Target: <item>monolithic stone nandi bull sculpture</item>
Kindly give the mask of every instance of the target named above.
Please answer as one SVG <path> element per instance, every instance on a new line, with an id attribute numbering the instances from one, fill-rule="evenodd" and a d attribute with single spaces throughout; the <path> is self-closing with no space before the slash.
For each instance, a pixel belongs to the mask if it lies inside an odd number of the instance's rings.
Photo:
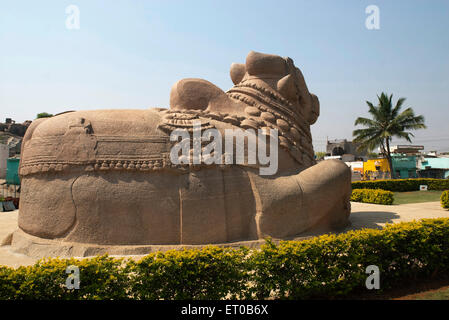
<path id="1" fill-rule="evenodd" d="M 290 58 L 250 52 L 244 64 L 232 64 L 230 75 L 235 86 L 226 93 L 208 81 L 197 79 L 183 79 L 173 86 L 170 97 L 170 109 L 128 110 L 103 110 L 68 112 L 50 118 L 35 120 L 24 137 L 20 170 L 22 189 L 19 218 L 19 230 L 14 234 L 12 242 L 20 245 L 26 239 L 43 243 L 78 244 L 127 247 L 131 246 L 178 245 L 224 243 L 246 240 L 257 240 L 269 236 L 276 238 L 292 237 L 324 227 L 336 228 L 346 225 L 350 211 L 350 171 L 342 161 L 333 160 L 315 163 L 310 128 L 319 115 L 319 99 L 309 92 L 302 74 Z M 169 154 L 176 141 L 170 141 L 170 134 L 177 129 L 185 129 L 191 133 L 194 121 L 201 122 L 202 130 L 214 128 L 223 133 L 225 129 L 235 128 L 252 129 L 269 128 L 278 132 L 278 169 L 275 175 L 261 175 L 257 164 L 212 164 L 174 163 Z"/>

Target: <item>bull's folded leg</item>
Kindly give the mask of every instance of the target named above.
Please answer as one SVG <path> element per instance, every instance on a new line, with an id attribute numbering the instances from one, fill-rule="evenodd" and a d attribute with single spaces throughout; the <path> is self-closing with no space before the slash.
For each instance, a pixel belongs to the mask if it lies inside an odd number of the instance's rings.
<path id="1" fill-rule="evenodd" d="M 318 225 L 322 228 L 328 227 L 333 229 L 343 227 L 347 225 L 350 212 L 351 180 L 351 176 L 350 169 L 341 160 L 328 160 L 320 163 L 305 170 L 295 177 L 301 187 L 303 194 L 302 210 L 308 212 L 309 222 L 312 229 Z"/>
<path id="2" fill-rule="evenodd" d="M 348 223 L 348 217 L 350 213 L 350 205 L 349 201 L 351 192 L 350 181 L 351 177 L 349 168 L 342 162 L 338 160 L 331 160 L 322 162 L 303 171 L 297 175 L 285 176 L 274 178 L 263 178 L 254 174 L 249 174 L 256 200 L 256 220 L 259 239 L 269 236 L 277 238 L 290 237 L 311 230 L 316 226 L 323 228 L 336 228 L 344 226 Z"/>

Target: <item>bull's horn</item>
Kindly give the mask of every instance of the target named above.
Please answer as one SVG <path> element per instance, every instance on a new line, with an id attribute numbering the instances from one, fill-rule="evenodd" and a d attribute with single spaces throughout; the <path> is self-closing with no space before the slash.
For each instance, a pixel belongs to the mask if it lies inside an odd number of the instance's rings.
<path id="1" fill-rule="evenodd" d="M 279 92 L 279 93 L 292 102 L 295 102 L 297 98 L 296 86 L 295 85 L 293 76 L 289 74 L 289 75 L 286 76 L 280 79 L 277 83 L 277 88 Z"/>

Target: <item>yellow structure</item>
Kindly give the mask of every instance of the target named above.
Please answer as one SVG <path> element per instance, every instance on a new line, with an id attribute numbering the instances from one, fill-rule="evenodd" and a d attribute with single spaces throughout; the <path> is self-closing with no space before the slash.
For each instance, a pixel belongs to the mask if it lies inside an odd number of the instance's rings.
<path id="1" fill-rule="evenodd" d="M 363 166 L 363 170 L 365 179 L 380 179 L 389 178 L 390 174 L 388 160 L 384 158 L 379 158 L 381 159 L 371 159 L 364 162 Z"/>

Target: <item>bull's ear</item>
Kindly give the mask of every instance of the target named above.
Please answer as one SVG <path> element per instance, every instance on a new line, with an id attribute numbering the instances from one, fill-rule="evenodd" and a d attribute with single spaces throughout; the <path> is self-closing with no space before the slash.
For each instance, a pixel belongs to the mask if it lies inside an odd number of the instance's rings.
<path id="1" fill-rule="evenodd" d="M 231 65 L 230 71 L 230 75 L 232 82 L 236 85 L 241 82 L 246 72 L 246 68 L 245 64 L 233 63 Z"/>
<path id="2" fill-rule="evenodd" d="M 297 99 L 297 92 L 293 76 L 289 74 L 282 78 L 277 82 L 277 89 L 280 94 L 290 101 L 294 103 Z"/>

